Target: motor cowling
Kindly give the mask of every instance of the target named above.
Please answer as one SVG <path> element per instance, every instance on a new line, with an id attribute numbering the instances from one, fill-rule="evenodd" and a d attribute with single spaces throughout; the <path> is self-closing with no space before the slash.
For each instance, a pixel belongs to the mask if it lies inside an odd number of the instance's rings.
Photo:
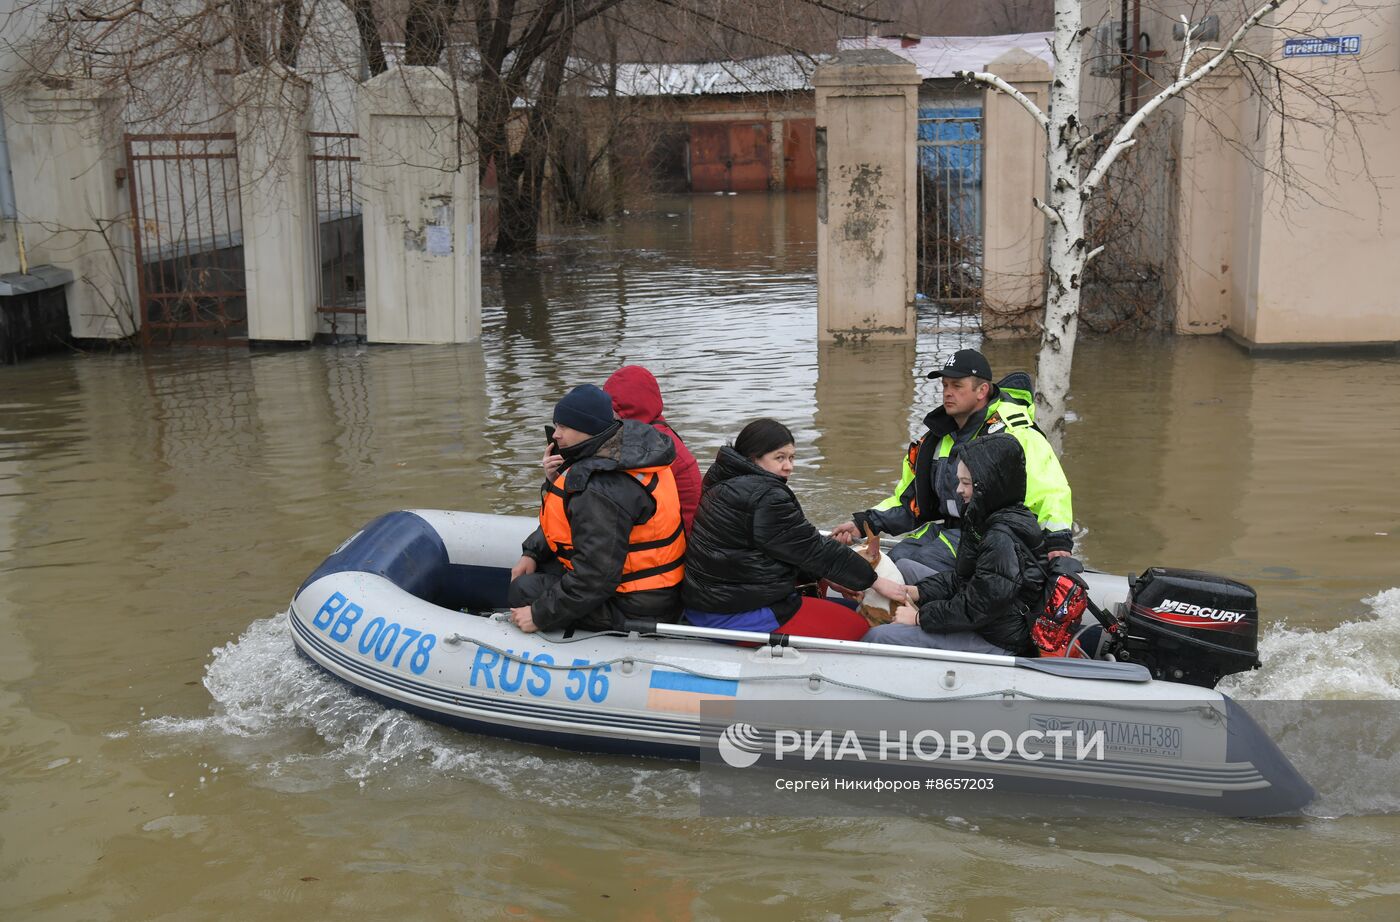
<path id="1" fill-rule="evenodd" d="M 1258 668 L 1258 612 L 1256 592 L 1248 585 L 1216 575 L 1197 571 L 1152 567 L 1132 582 L 1123 616 L 1125 631 L 1117 658 L 1144 664 L 1156 678 L 1213 688 L 1223 676 Z"/>

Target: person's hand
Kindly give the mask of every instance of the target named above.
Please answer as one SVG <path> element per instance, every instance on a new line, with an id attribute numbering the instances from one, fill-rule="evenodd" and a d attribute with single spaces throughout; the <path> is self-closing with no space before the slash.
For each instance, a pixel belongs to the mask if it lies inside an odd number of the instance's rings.
<path id="1" fill-rule="evenodd" d="M 877 578 L 872 588 L 884 598 L 903 604 L 908 600 L 908 592 L 912 588 L 891 579 L 881 577 Z"/>
<path id="2" fill-rule="evenodd" d="M 564 460 L 554 447 L 552 442 L 546 448 L 542 457 L 541 463 L 546 479 L 552 481 L 555 477 Z"/>
<path id="3" fill-rule="evenodd" d="M 896 610 L 894 614 L 893 623 L 911 625 L 918 625 L 918 610 L 912 606 L 908 605 L 901 605 Z"/>
<path id="4" fill-rule="evenodd" d="M 527 606 L 511 608 L 511 622 L 520 630 L 525 633 L 533 633 L 539 630 L 533 619 L 531 607 Z"/>
<path id="5" fill-rule="evenodd" d="M 860 533 L 854 521 L 849 521 L 836 526 L 831 532 L 831 537 L 843 544 L 849 545 L 860 538 Z"/>
<path id="6" fill-rule="evenodd" d="M 1071 556 L 1070 551 L 1058 550 L 1054 550 L 1047 553 L 1047 560 L 1053 560 L 1057 558 Z"/>
<path id="7" fill-rule="evenodd" d="M 520 576 L 536 572 L 538 564 L 534 558 L 527 555 L 522 555 L 518 562 L 513 566 L 510 572 L 511 581 L 517 580 Z"/>

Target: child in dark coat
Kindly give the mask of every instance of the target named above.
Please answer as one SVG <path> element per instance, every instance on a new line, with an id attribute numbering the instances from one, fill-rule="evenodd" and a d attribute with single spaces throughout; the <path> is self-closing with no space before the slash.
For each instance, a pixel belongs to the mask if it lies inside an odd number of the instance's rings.
<path id="1" fill-rule="evenodd" d="M 1025 457 L 1019 442 L 1008 434 L 995 434 L 970 442 L 958 452 L 958 495 L 966 506 L 963 532 L 954 571 L 940 572 L 921 581 L 908 593 L 912 604 L 898 608 L 893 623 L 871 629 L 861 640 L 869 642 L 986 653 L 1029 655 L 1032 649 L 1029 627 L 1044 588 L 1044 576 L 1035 559 L 1043 554 L 1043 533 L 1035 516 L 1024 504 L 1026 484 Z"/>

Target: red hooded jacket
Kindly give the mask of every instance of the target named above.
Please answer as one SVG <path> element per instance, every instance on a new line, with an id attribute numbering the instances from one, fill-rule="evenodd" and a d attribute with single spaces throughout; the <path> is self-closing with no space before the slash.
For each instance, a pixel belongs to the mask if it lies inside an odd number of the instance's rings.
<path id="1" fill-rule="evenodd" d="M 701 477 L 696 460 L 679 436 L 671 429 L 662 416 L 663 402 L 656 379 L 647 368 L 635 364 L 621 367 L 602 386 L 612 399 L 618 418 L 637 420 L 651 425 L 674 442 L 677 456 L 670 466 L 675 480 L 684 524 L 688 533 L 700 499 Z"/>

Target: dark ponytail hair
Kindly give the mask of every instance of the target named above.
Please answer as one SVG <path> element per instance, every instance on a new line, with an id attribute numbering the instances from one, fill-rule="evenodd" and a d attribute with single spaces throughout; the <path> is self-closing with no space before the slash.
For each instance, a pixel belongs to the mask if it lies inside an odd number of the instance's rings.
<path id="1" fill-rule="evenodd" d="M 785 446 L 796 443 L 790 429 L 772 418 L 761 418 L 748 423 L 735 438 L 733 445 L 734 449 L 747 459 L 753 460 Z"/>

